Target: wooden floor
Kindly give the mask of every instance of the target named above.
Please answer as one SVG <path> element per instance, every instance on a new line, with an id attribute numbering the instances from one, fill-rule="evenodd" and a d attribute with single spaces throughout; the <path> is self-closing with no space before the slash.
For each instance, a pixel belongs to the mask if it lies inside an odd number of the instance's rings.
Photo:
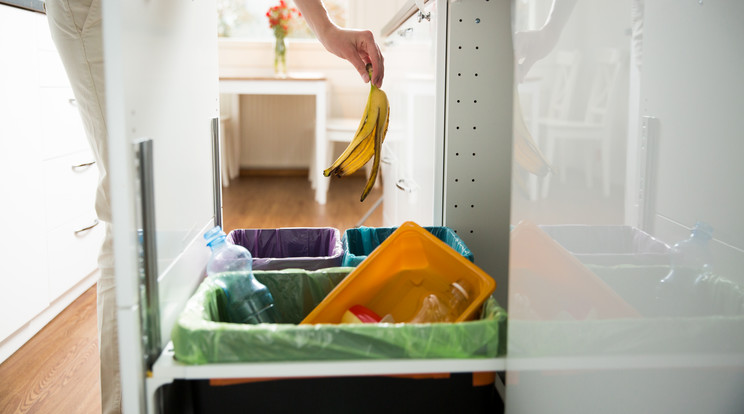
<path id="1" fill-rule="evenodd" d="M 98 373 L 99 365 L 97 338 L 96 305 L 96 287 L 92 287 L 53 320 L 18 351 L 0 365 L 0 413 L 101 413 L 101 408 Z"/>
<path id="2" fill-rule="evenodd" d="M 358 223 L 381 196 L 382 192 L 380 188 L 374 188 L 363 203 L 359 201 L 365 182 L 364 176 L 355 176 L 331 179 L 327 202 L 324 206 L 314 202 L 314 191 L 310 188 L 306 177 L 250 177 L 240 177 L 223 190 L 224 227 L 226 232 L 235 229 L 293 227 L 333 227 L 342 232 L 346 229 L 355 227 Z M 363 225 L 375 227 L 382 225 L 382 209 L 380 205 L 369 217 Z"/>
<path id="3" fill-rule="evenodd" d="M 99 369 L 96 312 L 96 292 L 93 286 L 0 366 L 0 413 L 72 413 L 76 414 L 101 413 L 98 373 Z M 314 194 L 305 177 L 240 177 L 224 190 L 223 198 L 224 226 L 227 231 L 237 228 L 315 227 L 333 227 L 343 231 L 356 225 L 381 195 L 381 189 L 374 189 L 363 204 L 358 201 L 365 182 L 363 176 L 332 180 L 327 205 L 321 206 L 313 201 Z M 373 212 L 364 224 L 368 226 L 381 226 L 382 216 L 381 207 Z"/>

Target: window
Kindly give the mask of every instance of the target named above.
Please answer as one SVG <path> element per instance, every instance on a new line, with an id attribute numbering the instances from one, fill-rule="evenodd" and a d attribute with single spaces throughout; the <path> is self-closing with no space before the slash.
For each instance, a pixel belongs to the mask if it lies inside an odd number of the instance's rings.
<path id="1" fill-rule="evenodd" d="M 269 26 L 266 12 L 272 7 L 278 4 L 280 0 L 217 0 L 218 18 L 218 32 L 220 37 L 226 37 L 256 40 L 273 40 L 273 34 Z M 333 22 L 345 28 L 347 20 L 347 10 L 348 0 L 324 0 L 323 2 Z M 293 38 L 313 38 L 314 36 L 303 18 L 292 20 L 288 37 Z M 295 7 L 293 0 L 286 0 L 291 7 Z"/>

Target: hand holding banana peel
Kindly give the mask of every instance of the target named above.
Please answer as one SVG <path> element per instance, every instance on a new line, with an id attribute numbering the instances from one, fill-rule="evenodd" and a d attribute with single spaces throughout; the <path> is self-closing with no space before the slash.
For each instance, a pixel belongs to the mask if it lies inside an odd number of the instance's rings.
<path id="1" fill-rule="evenodd" d="M 353 173 L 363 166 L 374 156 L 372 171 L 362 193 L 360 201 L 364 201 L 374 184 L 378 174 L 381 155 L 381 148 L 387 132 L 389 120 L 389 104 L 386 93 L 370 82 L 370 91 L 364 112 L 358 128 L 352 140 L 344 151 L 323 174 L 327 177 L 334 175 L 341 177 L 349 175 Z M 370 79 L 372 79 L 372 65 L 368 63 L 366 67 Z"/>

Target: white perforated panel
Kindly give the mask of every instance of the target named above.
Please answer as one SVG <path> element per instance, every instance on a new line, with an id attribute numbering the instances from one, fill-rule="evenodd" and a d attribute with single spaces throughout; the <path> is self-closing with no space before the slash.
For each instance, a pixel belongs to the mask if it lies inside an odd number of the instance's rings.
<path id="1" fill-rule="evenodd" d="M 511 170 L 512 156 L 513 49 L 511 44 L 510 1 L 501 0 L 451 1 L 448 15 L 447 58 L 445 85 L 445 111 L 443 223 L 457 232 L 474 254 L 476 264 L 497 280 L 496 298 L 505 307 L 507 302 Z"/>

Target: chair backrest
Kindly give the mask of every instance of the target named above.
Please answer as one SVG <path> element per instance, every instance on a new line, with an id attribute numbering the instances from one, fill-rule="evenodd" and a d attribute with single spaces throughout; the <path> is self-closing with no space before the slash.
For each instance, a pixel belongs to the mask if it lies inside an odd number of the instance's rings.
<path id="1" fill-rule="evenodd" d="M 568 118 L 576 86 L 578 71 L 581 59 L 581 54 L 577 51 L 557 51 L 555 57 L 555 66 L 554 77 L 546 114 L 546 117 L 552 119 L 566 119 Z"/>
<path id="2" fill-rule="evenodd" d="M 604 124 L 618 81 L 619 74 L 621 66 L 621 55 L 618 49 L 605 49 L 599 52 L 597 67 L 587 104 L 584 122 L 594 124 Z"/>

